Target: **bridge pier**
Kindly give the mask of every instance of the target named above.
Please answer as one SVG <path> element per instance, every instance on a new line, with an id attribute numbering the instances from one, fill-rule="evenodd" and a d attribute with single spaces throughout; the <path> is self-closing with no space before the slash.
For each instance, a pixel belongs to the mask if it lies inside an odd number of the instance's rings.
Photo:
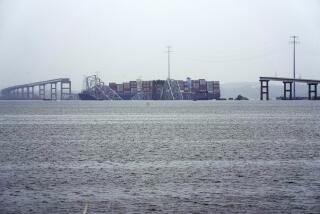
<path id="1" fill-rule="evenodd" d="M 27 90 L 27 98 L 30 99 L 34 99 L 34 86 L 30 86 L 30 88 L 28 85 Z"/>
<path id="2" fill-rule="evenodd" d="M 316 101 L 317 97 L 317 87 L 318 83 L 308 83 L 308 99 L 310 100 L 315 99 Z M 312 98 L 312 94 L 313 92 L 314 96 Z M 312 88 L 313 85 L 313 90 Z"/>
<path id="3" fill-rule="evenodd" d="M 27 99 L 31 98 L 30 97 L 30 88 L 28 87 L 26 87 L 27 91 Z"/>
<path id="4" fill-rule="evenodd" d="M 15 90 L 14 95 L 15 97 L 19 97 L 19 89 L 15 89 L 14 92 Z"/>
<path id="5" fill-rule="evenodd" d="M 291 101 L 292 97 L 292 83 L 294 82 L 290 81 L 283 81 L 284 87 L 284 100 L 287 100 L 287 92 L 289 92 L 289 98 Z M 289 85 L 289 88 L 286 86 Z"/>
<path id="6" fill-rule="evenodd" d="M 34 86 L 31 86 L 32 91 L 31 89 L 32 96 L 32 99 L 34 99 Z"/>
<path id="7" fill-rule="evenodd" d="M 264 96 L 265 93 L 266 97 L 266 100 L 269 100 L 269 80 L 260 80 L 261 87 L 260 88 L 260 100 L 263 100 Z"/>
<path id="8" fill-rule="evenodd" d="M 25 99 L 25 92 L 24 88 L 25 87 L 21 88 L 21 98 L 24 99 Z"/>
<path id="9" fill-rule="evenodd" d="M 60 93 L 61 91 L 61 98 L 60 98 L 61 100 L 65 99 L 65 96 L 69 97 L 71 94 L 71 81 L 62 81 L 60 87 L 61 85 Z"/>
<path id="10" fill-rule="evenodd" d="M 57 83 L 51 83 L 51 100 L 57 100 Z"/>
<path id="11" fill-rule="evenodd" d="M 40 99 L 45 99 L 45 84 L 41 84 L 43 85 L 39 85 L 39 95 Z"/>
<path id="12" fill-rule="evenodd" d="M 22 93 L 22 99 L 25 99 L 25 91 L 23 86 L 22 88 L 21 91 L 22 89 L 21 95 Z"/>
<path id="13" fill-rule="evenodd" d="M 28 94 L 29 90 L 28 87 L 25 87 L 24 99 L 25 98 L 26 99 L 30 98 L 28 97 L 29 95 Z"/>

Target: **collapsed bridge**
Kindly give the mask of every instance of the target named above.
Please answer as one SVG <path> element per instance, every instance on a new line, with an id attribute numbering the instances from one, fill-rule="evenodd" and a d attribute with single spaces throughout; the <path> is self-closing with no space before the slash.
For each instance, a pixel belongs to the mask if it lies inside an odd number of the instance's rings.
<path id="1" fill-rule="evenodd" d="M 41 99 L 56 100 L 60 98 L 62 100 L 66 99 L 70 99 L 71 93 L 71 82 L 69 78 L 58 78 L 60 79 L 55 79 L 37 82 L 13 86 L 5 88 L 1 90 L 1 94 L 3 99 L 19 100 L 34 100 Z M 60 94 L 59 90 L 58 86 L 60 86 Z M 46 86 L 50 86 L 47 89 Z"/>
<path id="2" fill-rule="evenodd" d="M 113 90 L 107 85 L 96 75 L 91 75 L 93 76 L 89 76 L 85 77 L 84 83 L 85 85 L 85 89 L 79 94 L 79 98 L 83 100 L 122 100 L 122 98 Z"/>

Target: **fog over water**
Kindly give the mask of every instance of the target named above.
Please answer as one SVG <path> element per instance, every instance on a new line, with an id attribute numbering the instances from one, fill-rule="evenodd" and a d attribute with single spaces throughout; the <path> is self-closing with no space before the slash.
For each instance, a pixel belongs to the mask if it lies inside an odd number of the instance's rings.
<path id="1" fill-rule="evenodd" d="M 81 213 L 88 203 L 88 213 L 139 213 L 143 212 L 174 213 L 320 213 L 320 120 L 319 116 L 320 102 L 308 101 L 231 102 L 227 101 L 170 101 L 132 101 L 94 102 L 76 101 L 54 102 L 32 101 L 0 101 L 0 213 Z"/>
<path id="2" fill-rule="evenodd" d="M 320 57 L 320 2 L 316 0 L 258 0 L 226 0 L 222 1 L 212 0 L 163 0 L 159 1 L 139 0 L 112 0 L 108 1 L 96 0 L 57 0 L 53 1 L 45 0 L 0 0 L 0 88 L 23 83 L 32 82 L 60 77 L 69 77 L 73 82 L 73 90 L 81 90 L 83 76 L 98 73 L 105 82 L 115 81 L 120 82 L 140 78 L 148 80 L 155 79 L 165 79 L 167 75 L 166 46 L 170 44 L 173 48 L 172 59 L 172 77 L 176 79 L 184 79 L 188 76 L 195 79 L 202 78 L 224 82 L 256 82 L 260 75 L 292 76 L 292 46 L 289 42 L 292 35 L 298 35 L 300 42 L 297 48 L 297 76 L 319 79 Z"/>

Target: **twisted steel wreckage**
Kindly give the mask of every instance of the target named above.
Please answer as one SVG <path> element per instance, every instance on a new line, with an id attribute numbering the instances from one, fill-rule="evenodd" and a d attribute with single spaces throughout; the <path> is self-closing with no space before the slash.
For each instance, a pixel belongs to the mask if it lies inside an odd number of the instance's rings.
<path id="1" fill-rule="evenodd" d="M 145 81 L 139 80 L 126 82 L 119 84 L 112 82 L 107 85 L 96 75 L 94 75 L 85 77 L 85 89 L 79 94 L 79 98 L 85 100 L 195 100 L 220 99 L 220 88 L 219 81 L 207 81 L 204 79 L 192 80 L 188 77 L 186 81 L 180 80 L 176 80 L 168 78 L 167 80 L 157 80 Z"/>

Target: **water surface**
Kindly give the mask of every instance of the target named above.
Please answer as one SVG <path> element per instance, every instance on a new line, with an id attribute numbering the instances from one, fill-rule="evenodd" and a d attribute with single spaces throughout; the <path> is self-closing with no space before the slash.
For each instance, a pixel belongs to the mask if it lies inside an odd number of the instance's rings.
<path id="1" fill-rule="evenodd" d="M 247 102 L 225 101 L 179 101 L 175 102 L 137 101 L 100 102 L 72 101 L 54 102 L 32 101 L 0 101 L 0 213 L 81 213 L 87 203 L 89 213 L 136 213 L 147 212 L 172 213 L 320 213 L 320 102 L 312 101 L 275 101 L 263 102 L 251 101 Z"/>

